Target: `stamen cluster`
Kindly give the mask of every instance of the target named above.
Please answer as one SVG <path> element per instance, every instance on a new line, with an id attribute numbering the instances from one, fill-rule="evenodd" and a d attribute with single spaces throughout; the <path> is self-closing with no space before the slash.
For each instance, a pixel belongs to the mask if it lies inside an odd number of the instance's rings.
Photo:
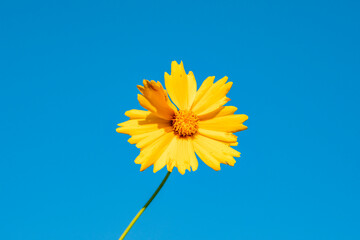
<path id="1" fill-rule="evenodd" d="M 179 110 L 174 116 L 172 120 L 171 121 L 173 128 L 174 133 L 180 136 L 181 137 L 186 137 L 194 135 L 197 132 L 199 119 L 193 112 L 185 110 Z"/>

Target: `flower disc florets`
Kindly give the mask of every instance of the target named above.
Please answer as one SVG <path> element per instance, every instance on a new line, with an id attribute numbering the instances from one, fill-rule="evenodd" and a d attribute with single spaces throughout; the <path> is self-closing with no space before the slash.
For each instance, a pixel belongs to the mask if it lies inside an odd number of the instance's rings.
<path id="1" fill-rule="evenodd" d="M 171 119 L 174 133 L 180 136 L 181 137 L 186 137 L 194 135 L 197 132 L 199 119 L 193 112 L 185 110 L 179 110 L 174 116 L 172 120 Z"/>

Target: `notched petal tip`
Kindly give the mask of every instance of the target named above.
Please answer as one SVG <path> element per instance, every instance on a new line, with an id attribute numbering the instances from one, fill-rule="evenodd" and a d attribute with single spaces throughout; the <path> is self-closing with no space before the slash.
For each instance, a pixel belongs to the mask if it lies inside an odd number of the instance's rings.
<path id="1" fill-rule="evenodd" d="M 220 163 L 219 166 L 214 167 L 210 166 L 209 167 L 216 171 L 220 171 L 221 170 Z"/>
<path id="2" fill-rule="evenodd" d="M 169 163 L 168 165 L 167 163 L 167 170 L 170 172 L 172 172 L 174 166 L 170 167 Z"/>
<path id="3" fill-rule="evenodd" d="M 183 67 L 183 61 L 180 61 L 180 63 L 177 63 L 177 61 L 172 61 L 171 65 L 171 69 L 172 73 L 176 71 L 182 71 L 182 69 L 185 73 L 184 65 Z"/>
<path id="4" fill-rule="evenodd" d="M 234 166 L 236 162 L 236 160 L 232 161 L 234 162 L 228 162 L 227 165 L 234 167 Z"/>
<path id="5" fill-rule="evenodd" d="M 157 167 L 156 169 L 154 165 L 153 169 L 153 173 L 155 173 L 159 171 L 160 169 L 161 171 L 160 167 L 159 170 Z"/>
<path id="6" fill-rule="evenodd" d="M 138 90 L 143 94 L 144 92 L 144 87 L 140 85 L 137 85 Z"/>
<path id="7" fill-rule="evenodd" d="M 198 168 L 198 166 L 195 167 L 191 166 L 191 169 L 193 172 L 197 170 Z"/>
<path id="8" fill-rule="evenodd" d="M 219 86 L 225 85 L 226 81 L 227 83 L 228 78 L 229 77 L 225 76 L 224 77 L 220 79 L 215 83 L 213 83 Z"/>

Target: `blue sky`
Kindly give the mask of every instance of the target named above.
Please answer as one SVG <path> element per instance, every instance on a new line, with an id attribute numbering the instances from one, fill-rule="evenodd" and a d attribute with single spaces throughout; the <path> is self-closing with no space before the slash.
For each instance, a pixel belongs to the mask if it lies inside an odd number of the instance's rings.
<path id="1" fill-rule="evenodd" d="M 125 120 L 124 111 L 138 107 L 136 85 L 147 79 L 163 81 L 164 71 L 170 72 L 171 60 L 183 61 L 186 71 L 193 71 L 199 85 L 207 76 L 228 77 L 234 84 L 228 96 L 232 99 L 230 103 L 249 116 L 248 130 L 239 133 L 239 151 L 243 154 L 234 167 L 225 166 L 217 173 L 201 162 L 198 170 L 184 175 L 174 172 L 158 196 L 128 235 L 127 240 L 196 239 L 278 239 L 350 239 L 360 239 L 359 145 L 360 129 L 359 97 L 360 77 L 360 3 L 354 1 L 108 1 L 14 1 L 0 2 L 0 133 L 0 238 L 10 240 L 117 239 L 166 174 L 165 169 L 155 174 L 150 169 L 142 173 L 133 161 L 140 151 L 127 142 L 128 137 L 115 132 L 116 124 Z"/>

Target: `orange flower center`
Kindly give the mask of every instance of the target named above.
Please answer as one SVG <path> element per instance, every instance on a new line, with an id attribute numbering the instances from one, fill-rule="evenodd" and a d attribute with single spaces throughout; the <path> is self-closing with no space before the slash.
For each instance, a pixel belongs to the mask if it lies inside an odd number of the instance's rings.
<path id="1" fill-rule="evenodd" d="M 197 132 L 199 119 L 193 112 L 185 110 L 179 110 L 174 116 L 172 120 L 171 119 L 174 133 L 180 136 L 181 137 L 185 137 L 194 135 Z"/>

